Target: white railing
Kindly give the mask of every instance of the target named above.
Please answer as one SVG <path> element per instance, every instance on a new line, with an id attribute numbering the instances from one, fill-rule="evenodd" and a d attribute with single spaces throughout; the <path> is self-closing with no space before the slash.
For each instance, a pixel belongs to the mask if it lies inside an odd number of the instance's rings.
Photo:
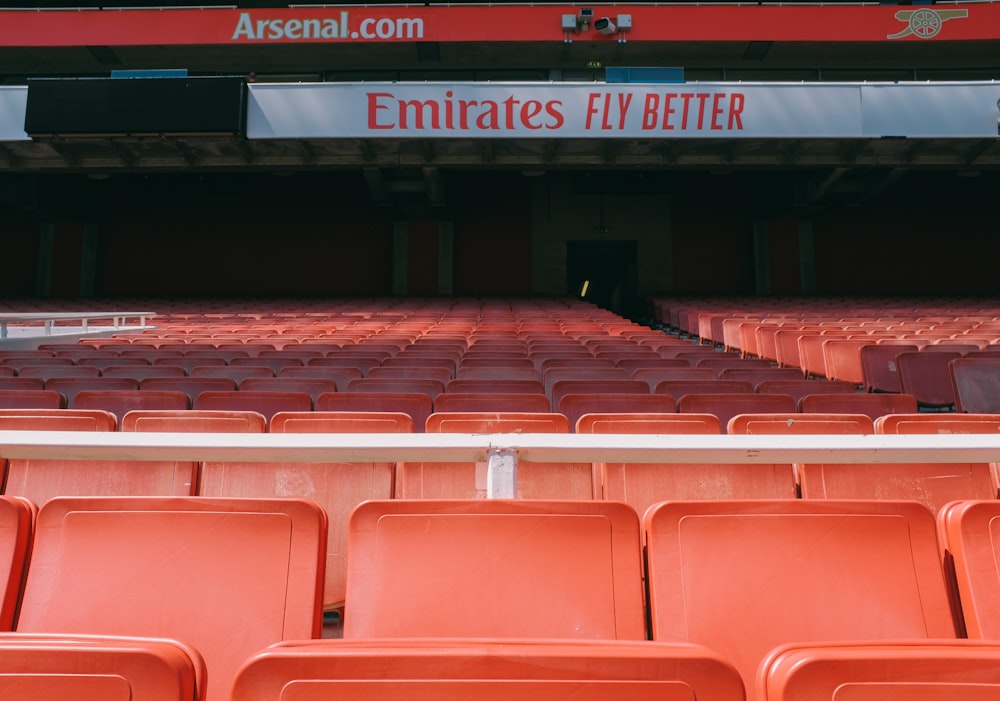
<path id="1" fill-rule="evenodd" d="M 445 462 L 475 461 L 488 463 L 488 495 L 496 497 L 512 497 L 518 461 L 549 462 L 713 463 L 777 464 L 790 463 L 979 463 L 1000 462 L 1000 434 L 890 435 L 749 435 L 497 434 L 275 434 L 31 431 L 0 431 L 0 457 L 26 459 L 138 460 L 262 462 Z"/>
<path id="2" fill-rule="evenodd" d="M 110 312 L 58 312 L 36 313 L 0 313 L 0 340 L 8 339 L 9 326 L 26 327 L 36 327 L 40 324 L 44 328 L 44 336 L 51 336 L 56 322 L 80 322 L 79 327 L 73 329 L 85 334 L 90 331 L 89 322 L 96 320 L 108 320 L 112 322 L 107 328 L 114 331 L 121 330 L 129 319 L 137 319 L 139 329 L 147 329 L 147 319 L 155 315 L 153 311 L 132 311 L 126 312 L 112 311 Z"/>

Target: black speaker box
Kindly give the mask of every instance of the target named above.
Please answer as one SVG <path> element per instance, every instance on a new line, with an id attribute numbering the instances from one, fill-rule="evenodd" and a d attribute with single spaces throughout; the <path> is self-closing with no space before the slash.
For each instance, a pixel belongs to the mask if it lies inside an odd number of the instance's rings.
<path id="1" fill-rule="evenodd" d="M 31 136 L 54 136 L 169 134 L 213 134 L 246 135 L 247 90 L 245 77 L 82 78 L 76 79 L 29 79 L 25 131 Z"/>

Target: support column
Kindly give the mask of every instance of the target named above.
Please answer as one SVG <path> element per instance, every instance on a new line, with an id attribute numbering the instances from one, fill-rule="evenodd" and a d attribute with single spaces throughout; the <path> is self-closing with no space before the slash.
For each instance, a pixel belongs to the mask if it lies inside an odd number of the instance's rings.
<path id="1" fill-rule="evenodd" d="M 54 245 L 54 239 L 55 225 L 49 221 L 40 225 L 37 264 L 35 283 L 35 295 L 44 298 L 50 296 L 51 288 L 51 275 Z"/>
<path id="2" fill-rule="evenodd" d="M 453 273 L 454 243 L 453 224 L 450 220 L 439 221 L 438 248 L 438 293 L 442 295 L 453 295 Z"/>
<path id="3" fill-rule="evenodd" d="M 798 224 L 800 263 L 801 292 L 803 296 L 815 296 L 817 291 L 816 276 L 814 234 L 812 222 L 808 220 L 799 220 Z"/>
<path id="4" fill-rule="evenodd" d="M 99 225 L 94 222 L 85 225 L 81 257 L 80 284 L 80 297 L 94 297 L 96 292 L 97 272 L 97 258 L 99 242 Z"/>
<path id="5" fill-rule="evenodd" d="M 755 294 L 759 296 L 766 296 L 771 294 L 770 245 L 768 225 L 766 221 L 760 220 L 754 220 L 752 225 L 753 229 L 754 270 Z"/>
<path id="6" fill-rule="evenodd" d="M 393 276 L 392 291 L 394 295 L 401 296 L 406 295 L 408 288 L 407 274 L 408 264 L 408 225 L 406 221 L 395 221 L 393 227 Z"/>

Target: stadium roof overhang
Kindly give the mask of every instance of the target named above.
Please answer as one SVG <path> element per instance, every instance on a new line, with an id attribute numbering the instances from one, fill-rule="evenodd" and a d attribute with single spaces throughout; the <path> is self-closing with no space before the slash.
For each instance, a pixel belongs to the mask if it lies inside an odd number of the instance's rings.
<path id="1" fill-rule="evenodd" d="M 0 143 L 0 172 L 99 173 L 157 171 L 259 170 L 282 172 L 336 168 L 396 169 L 416 167 L 514 169 L 537 171 L 575 169 L 680 169 L 700 168 L 718 170 L 822 168 L 885 168 L 967 170 L 1000 170 L 1000 139 L 995 138 L 717 139 L 492 139 L 470 138 L 418 139 L 317 139 L 307 138 L 251 140 L 235 137 L 203 136 L 118 136 L 71 138 L 55 137 Z"/>

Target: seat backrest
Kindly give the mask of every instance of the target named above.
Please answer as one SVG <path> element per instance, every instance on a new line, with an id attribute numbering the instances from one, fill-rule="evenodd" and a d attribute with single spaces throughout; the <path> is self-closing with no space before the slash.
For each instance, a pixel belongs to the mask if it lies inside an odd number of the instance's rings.
<path id="1" fill-rule="evenodd" d="M 983 356 L 979 357 L 964 357 L 952 359 L 949 364 L 955 398 L 955 410 L 959 412 L 978 413 L 1000 413 L 1000 353 L 994 357 Z"/>
<path id="2" fill-rule="evenodd" d="M 802 465 L 799 470 L 802 497 L 825 499 L 910 499 L 919 501 L 935 512 L 953 500 L 997 498 L 998 490 L 992 466 L 986 463 L 942 463 L 903 463 Z M 875 432 L 882 434 L 995 433 L 1000 432 L 1000 416 L 947 414 L 935 412 L 882 416 L 874 422 Z"/>
<path id="3" fill-rule="evenodd" d="M 639 380 L 625 379 L 586 379 L 566 380 L 557 380 L 551 387 L 550 396 L 552 411 L 558 411 L 559 403 L 564 395 L 586 393 L 590 394 L 601 393 L 607 393 L 622 394 L 626 393 L 639 394 L 650 394 L 648 383 Z"/>
<path id="4" fill-rule="evenodd" d="M 64 407 L 64 399 L 62 395 L 54 390 L 34 389 L 4 389 L 0 385 L 0 408 L 9 409 L 35 408 L 40 409 L 60 409 Z"/>
<path id="5" fill-rule="evenodd" d="M 676 411 L 676 404 L 670 395 L 654 394 L 579 393 L 564 395 L 560 400 L 558 409 L 560 413 L 566 416 L 572 429 L 575 430 L 579 419 L 586 414 L 591 413 L 607 414 L 612 413 L 672 413 Z"/>
<path id="6" fill-rule="evenodd" d="M 322 701 L 359 695 L 387 700 L 433 699 L 443 701 L 518 699 L 522 701 L 548 701 L 552 699 L 632 699 L 638 701 L 742 701 L 743 684 L 733 667 L 705 648 L 659 644 L 650 642 L 615 641 L 614 645 L 584 641 L 410 641 L 403 639 L 390 641 L 376 640 L 306 641 L 276 645 L 252 657 L 240 671 L 234 685 L 232 701 L 293 698 L 299 701 Z"/>
<path id="7" fill-rule="evenodd" d="M 8 463 L 5 493 L 25 497 L 39 505 L 57 496 L 181 496 L 194 494 L 197 472 L 194 463 L 112 460 L 33 459 L 11 459 Z M 11 410 L 0 413 L 0 428 L 24 430 L 54 430 L 115 431 L 117 423 L 114 415 L 104 410 L 62 409 L 29 411 Z"/>
<path id="8" fill-rule="evenodd" d="M 544 394 L 544 386 L 540 380 L 511 380 L 499 378 L 492 379 L 454 379 L 446 385 L 446 393 L 473 393 L 478 394 L 501 393 L 507 394 L 514 393 Z"/>
<path id="9" fill-rule="evenodd" d="M 706 393 L 704 394 L 686 394 L 678 400 L 677 407 L 679 413 L 713 414 L 717 416 L 722 426 L 726 427 L 733 416 L 746 413 L 790 413 L 796 411 L 795 400 L 789 395 L 777 394 L 735 393 Z"/>
<path id="10" fill-rule="evenodd" d="M 884 644 L 859 642 L 816 646 L 800 645 L 783 646 L 769 656 L 759 675 L 758 698 L 764 701 L 791 701 L 799 699 L 836 699 L 849 697 L 853 701 L 883 701 L 890 698 L 902 698 L 929 701 L 989 701 L 1000 697 L 1000 644 L 961 640 L 952 642 L 898 641 Z"/>
<path id="11" fill-rule="evenodd" d="M 34 503 L 20 497 L 0 495 L 0 630 L 9 631 L 13 629 L 15 615 L 21 592 L 21 585 L 28 561 L 36 507 Z"/>
<path id="12" fill-rule="evenodd" d="M 753 464 L 619 463 L 595 463 L 600 478 L 603 499 L 626 501 L 641 514 L 654 503 L 669 499 L 796 498 L 795 476 L 791 465 Z M 614 414 L 589 413 L 581 417 L 577 425 L 577 433 L 606 434 L 720 435 L 721 427 L 717 416 L 709 414 L 644 413 L 632 414 L 624 413 Z"/>
<path id="13" fill-rule="evenodd" d="M 853 640 L 954 638 L 956 630 L 939 555 L 934 518 L 925 506 L 912 502 L 879 501 L 773 500 L 667 502 L 649 508 L 644 520 L 648 570 L 649 602 L 653 640 L 700 643 L 717 651 L 736 666 L 747 683 L 750 701 L 756 701 L 753 689 L 756 670 L 769 651 L 782 644 Z"/>
<path id="14" fill-rule="evenodd" d="M 938 514 L 938 527 L 955 588 L 965 632 L 970 639 L 1000 640 L 1000 545 L 996 525 L 1000 519 L 1000 501 L 991 499 L 958 501 L 946 505 Z"/>
<path id="15" fill-rule="evenodd" d="M 353 512 L 350 523 L 344 638 L 411 637 L 564 638 L 644 640 L 645 630 L 638 518 L 632 508 L 619 502 L 522 500 L 398 500 L 365 502 Z"/>
<path id="16" fill-rule="evenodd" d="M 58 377 L 46 380 L 45 389 L 60 392 L 65 398 L 67 408 L 74 408 L 76 395 L 80 392 L 86 390 L 99 390 L 103 391 L 118 390 L 136 390 L 139 386 L 139 382 L 130 378 L 108 378 L 98 377 L 90 378 L 68 377 Z"/>
<path id="17" fill-rule="evenodd" d="M 190 399 L 185 392 L 174 390 L 136 390 L 83 390 L 78 393 L 74 401 L 74 407 L 80 409 L 99 409 L 111 412 L 120 420 L 128 411 L 141 410 L 183 410 L 191 408 Z"/>
<path id="18" fill-rule="evenodd" d="M 140 390 L 181 391 L 187 394 L 193 406 L 199 395 L 206 391 L 234 391 L 238 388 L 236 381 L 230 378 L 186 377 L 154 377 L 142 379 L 139 384 Z"/>
<path id="19" fill-rule="evenodd" d="M 851 384 L 840 382 L 833 382 L 822 379 L 769 379 L 759 382 L 756 386 L 756 391 L 761 394 L 786 394 L 793 397 L 798 405 L 802 397 L 812 394 L 829 394 L 838 393 L 851 394 L 856 393 L 856 388 Z"/>
<path id="20" fill-rule="evenodd" d="M 914 352 L 918 350 L 917 345 L 892 343 L 865 345 L 860 351 L 864 387 L 867 392 L 886 392 L 897 393 L 901 392 L 901 388 L 896 360 L 896 356 L 902 352 Z"/>
<path id="21" fill-rule="evenodd" d="M 0 699 L 73 699 L 77 701 L 131 701 L 136 698 L 153 701 L 199 701 L 204 698 L 205 669 L 202 657 L 191 648 L 175 641 L 106 636 L 32 635 L 17 633 L 0 634 Z"/>
<path id="22" fill-rule="evenodd" d="M 947 351 L 933 352 L 920 351 L 899 353 L 896 360 L 902 392 L 912 395 L 920 407 L 945 408 L 955 404 L 955 392 L 948 363 L 953 359 L 962 357 L 960 353 Z"/>
<path id="23" fill-rule="evenodd" d="M 367 377 L 349 381 L 346 388 L 345 393 L 356 392 L 423 393 L 433 399 L 444 391 L 445 384 L 439 380 L 422 378 L 372 378 Z"/>
<path id="24" fill-rule="evenodd" d="M 194 410 L 253 411 L 261 414 L 269 420 L 274 414 L 284 411 L 309 411 L 314 407 L 310 395 L 304 392 L 286 391 L 266 391 L 241 390 L 237 391 L 206 391 L 199 394 L 193 405 Z"/>
<path id="25" fill-rule="evenodd" d="M 314 407 L 315 411 L 386 412 L 407 414 L 413 419 L 414 432 L 423 432 L 427 417 L 431 414 L 433 406 L 431 397 L 425 393 L 417 392 L 367 392 L 353 391 L 349 392 L 323 393 L 317 400 Z"/>
<path id="26" fill-rule="evenodd" d="M 323 604 L 325 611 L 343 608 L 346 571 L 347 523 L 351 511 L 361 502 L 370 499 L 387 499 L 392 498 L 395 464 L 366 462 L 352 463 L 266 463 L 206 462 L 202 464 L 198 495 L 214 497 L 268 498 L 288 497 L 310 499 L 321 505 L 327 513 L 329 524 Z M 270 419 L 270 433 L 412 433 L 412 421 L 408 414 L 383 412 L 279 412 Z"/>
<path id="27" fill-rule="evenodd" d="M 501 393 L 497 392 L 487 393 L 445 392 L 436 397 L 434 401 L 434 412 L 475 412 L 479 411 L 494 412 L 548 412 L 550 405 L 548 397 L 541 393 L 527 393 L 523 392 Z"/>
<path id="28" fill-rule="evenodd" d="M 239 383 L 239 391 L 258 391 L 303 392 L 310 396 L 313 402 L 322 394 L 328 392 L 334 392 L 338 389 L 336 380 L 332 378 L 306 377 L 295 377 L 286 376 L 276 377 L 246 378 Z"/>
<path id="29" fill-rule="evenodd" d="M 175 639 L 193 647 L 204 656 L 208 671 L 207 699 L 225 698 L 239 664 L 253 653 L 283 639 L 319 637 L 323 565 L 327 529 L 325 514 L 316 503 L 290 499 L 120 498 L 63 498 L 51 500 L 39 510 L 32 553 L 16 628 L 17 632 L 140 636 Z"/>
<path id="30" fill-rule="evenodd" d="M 856 394 L 838 392 L 831 394 L 811 394 L 803 396 L 799 401 L 798 409 L 803 413 L 836 413 L 865 414 L 875 420 L 881 416 L 889 414 L 898 414 L 915 413 L 918 407 L 913 395 L 880 393 Z"/>
<path id="31" fill-rule="evenodd" d="M 398 464 L 395 497 L 403 499 L 458 499 L 486 498 L 488 494 L 488 462 L 403 462 Z M 519 459 L 516 474 L 515 497 L 525 499 L 594 499 L 599 492 L 599 484 L 591 463 L 533 462 Z M 569 433 L 569 425 L 565 415 L 545 412 L 436 412 L 428 417 L 425 428 L 427 433 Z"/>

